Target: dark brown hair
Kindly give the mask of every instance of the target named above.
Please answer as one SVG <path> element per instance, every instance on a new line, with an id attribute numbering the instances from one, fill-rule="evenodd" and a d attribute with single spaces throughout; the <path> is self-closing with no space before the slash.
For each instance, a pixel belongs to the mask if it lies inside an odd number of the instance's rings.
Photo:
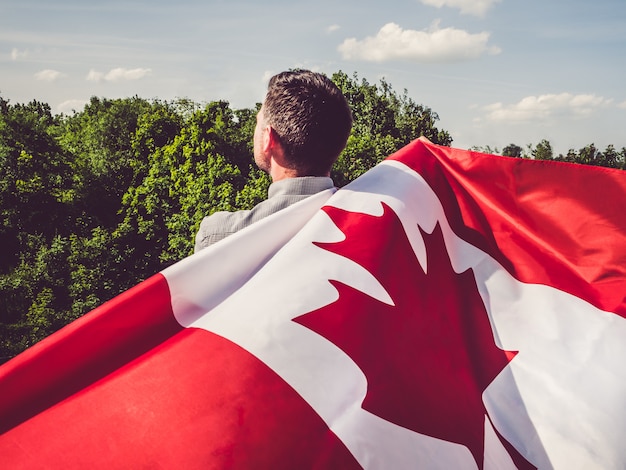
<path id="1" fill-rule="evenodd" d="M 267 122 L 275 131 L 292 169 L 296 170 L 300 176 L 319 176 L 328 173 L 345 146 L 352 126 L 352 115 L 347 101 L 336 85 L 325 75 L 305 70 L 294 70 L 277 74 L 270 79 L 264 105 L 264 116 Z"/>

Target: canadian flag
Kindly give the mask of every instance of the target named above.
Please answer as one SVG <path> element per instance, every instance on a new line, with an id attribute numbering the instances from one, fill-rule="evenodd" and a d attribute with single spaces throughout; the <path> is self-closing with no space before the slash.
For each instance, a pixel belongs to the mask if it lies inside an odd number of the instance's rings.
<path id="1" fill-rule="evenodd" d="M 0 367 L 0 467 L 5 468 L 206 468 L 526 469 L 626 469 L 626 252 L 626 173 L 621 171 L 501 157 L 448 148 L 418 139 L 343 189 L 321 193 L 284 210 L 176 264 L 107 303 Z"/>

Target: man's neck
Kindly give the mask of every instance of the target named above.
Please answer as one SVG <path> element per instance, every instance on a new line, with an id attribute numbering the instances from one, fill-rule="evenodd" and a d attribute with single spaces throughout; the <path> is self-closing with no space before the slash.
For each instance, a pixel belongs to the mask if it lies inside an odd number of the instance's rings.
<path id="1" fill-rule="evenodd" d="M 269 174 L 272 180 L 272 182 L 276 182 L 285 179 L 290 178 L 294 178 L 300 176 L 296 171 L 275 165 L 270 170 Z"/>

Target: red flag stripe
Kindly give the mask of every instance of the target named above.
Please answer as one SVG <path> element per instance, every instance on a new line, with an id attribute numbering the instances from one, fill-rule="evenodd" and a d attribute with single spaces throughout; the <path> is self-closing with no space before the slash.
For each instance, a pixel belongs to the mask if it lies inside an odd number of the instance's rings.
<path id="1" fill-rule="evenodd" d="M 0 434 L 16 425 L 89 385 L 154 347 L 183 328 L 175 321 L 171 308 L 169 288 L 165 279 L 161 274 L 157 274 L 106 303 L 27 350 L 0 368 L 0 382 L 2 386 L 2 399 L 0 403 Z"/>
<path id="2" fill-rule="evenodd" d="M 108 376 L 7 432 L 0 440 L 0 462 L 3 468 L 26 469 L 45 467 L 58 469 L 165 468 L 204 469 L 295 468 L 330 468 L 355 469 L 360 467 L 345 447 L 301 397 L 267 366 L 235 344 L 216 335 L 192 327 L 178 332 L 145 354 L 121 367 Z"/>

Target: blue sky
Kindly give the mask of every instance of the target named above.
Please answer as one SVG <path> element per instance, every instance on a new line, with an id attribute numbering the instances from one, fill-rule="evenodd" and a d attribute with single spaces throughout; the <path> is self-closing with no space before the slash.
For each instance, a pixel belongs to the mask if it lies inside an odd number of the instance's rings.
<path id="1" fill-rule="evenodd" d="M 626 148 L 626 1 L 620 0 L 343 0 L 266 0 L 146 1 L 0 0 L 0 95 L 12 103 L 24 103 L 35 99 L 49 103 L 55 113 L 80 109 L 91 96 L 113 98 L 135 96 L 168 100 L 183 96 L 200 102 L 225 99 L 235 108 L 250 107 L 262 100 L 269 75 L 293 67 L 304 67 L 329 74 L 341 70 L 377 84 L 382 77 L 400 94 L 405 88 L 416 102 L 429 107 L 439 115 L 438 127 L 451 132 L 454 147 L 525 145 L 548 139 L 557 153 L 594 143 L 603 150 L 608 144 Z"/>

